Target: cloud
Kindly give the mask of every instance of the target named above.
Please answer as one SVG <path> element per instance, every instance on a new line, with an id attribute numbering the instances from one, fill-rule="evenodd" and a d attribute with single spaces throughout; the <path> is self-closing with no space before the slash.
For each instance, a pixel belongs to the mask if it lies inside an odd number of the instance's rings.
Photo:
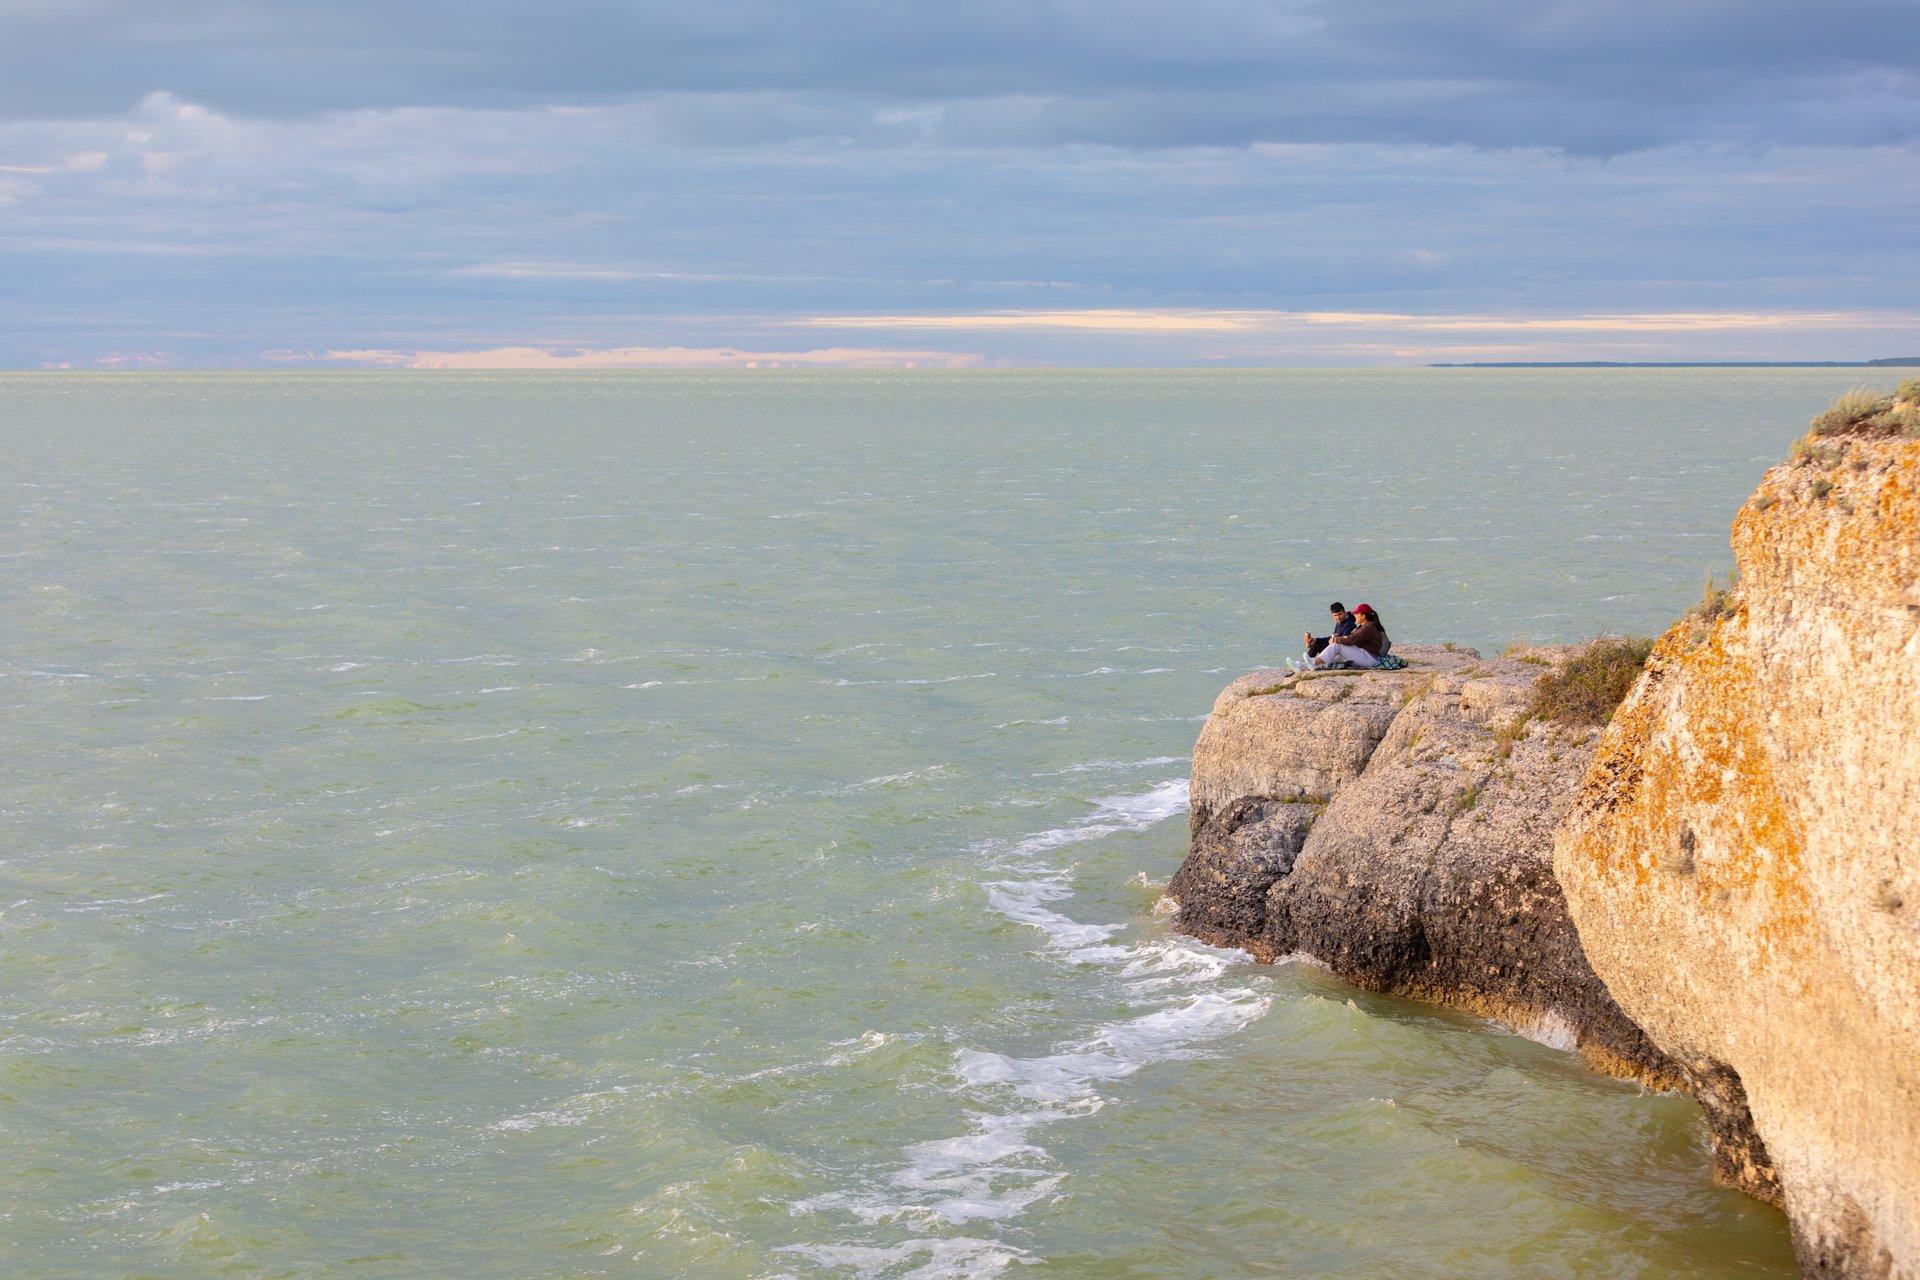
<path id="1" fill-rule="evenodd" d="M 1501 0 L 1104 0 L 897 0 L 709 0 L 570 0 L 544 6 L 536 24 L 511 0 L 338 0 L 320 8 L 293 0 L 177 0 L 160 9 L 138 0 L 12 5 L 0 19 L 0 116 L 49 119 L 121 114 L 140 93 L 163 89 L 227 115 L 275 118 L 394 108 L 516 109 L 644 103 L 651 135 L 695 145 L 757 144 L 776 138 L 839 138 L 866 145 L 1109 145 L 1132 148 L 1308 142 L 1538 147 L 1599 156 L 1681 143 L 1882 145 L 1920 138 L 1920 10 L 1908 0 L 1605 0 L 1544 0 L 1518 8 Z"/>
<path id="2" fill-rule="evenodd" d="M 1013 311 L 982 314 L 930 315 L 817 316 L 792 321 L 796 326 L 844 329 L 960 329 L 978 331 L 1040 329 L 1147 334 L 1183 334 L 1239 331 L 1259 327 L 1262 317 L 1280 313 L 1240 313 L 1122 309 L 1089 309 L 1073 311 Z"/>
<path id="3" fill-rule="evenodd" d="M 646 272 L 614 266 L 570 263 L 514 262 L 485 262 L 458 267 L 448 273 L 454 277 L 487 278 L 507 280 L 621 282 L 652 278 L 672 278 L 672 273 Z"/>
<path id="4" fill-rule="evenodd" d="M 170 350 L 185 364 L 258 361 L 262 349 L 472 351 L 542 341 L 587 349 L 675 347 L 789 353 L 799 332 L 844 347 L 946 347 L 928 334 L 967 335 L 961 348 L 992 358 L 1047 363 L 1344 362 L 1398 358 L 1333 344 L 1343 328 L 1412 349 L 1448 337 L 1443 325 L 1594 341 L 1659 328 L 1662 356 L 1851 358 L 1905 351 L 1920 244 L 1907 211 L 1920 201 L 1920 167 L 1912 150 L 1661 151 L 1594 164 L 1523 151 L 1324 146 L 1137 153 L 1106 149 L 881 152 L 820 144 L 691 151 L 630 144 L 627 110 L 362 112 L 311 120 L 216 120 L 165 97 L 120 120 L 0 126 L 0 154 L 37 164 L 92 150 L 109 157 L 93 171 L 0 176 L 1 365 L 26 367 L 116 350 Z"/>
<path id="5" fill-rule="evenodd" d="M 105 351 L 167 350 L 183 364 L 258 362 L 261 349 L 469 352 L 524 345 L 782 353 L 813 340 L 858 349 L 957 345 L 991 359 L 1077 364 L 1387 360 L 1437 344 L 1653 342 L 1664 356 L 1875 356 L 1910 344 L 1911 282 L 1920 272 L 1916 5 L 1548 0 L 1520 11 L 1493 0 L 1190 0 L 985 0 L 967 5 L 719 0 L 698 7 L 633 0 L 556 0 L 534 25 L 505 0 L 304 6 L 270 0 L 182 0 L 159 9 L 111 0 L 0 6 L 0 366 L 91 360 Z"/>
<path id="6" fill-rule="evenodd" d="M 496 261 L 469 264 L 449 270 L 448 277 L 533 282 L 594 282 L 617 283 L 640 281 L 743 282 L 777 284 L 811 284 L 856 282 L 907 284 L 915 282 L 855 277 L 757 272 L 706 272 L 645 269 L 611 263 L 602 264 L 540 261 Z M 1022 282 L 1031 287 L 1039 287 L 1033 282 Z"/>
<path id="7" fill-rule="evenodd" d="M 328 350 L 318 356 L 286 352 L 269 353 L 268 358 L 278 363 L 338 363 L 422 370 L 571 370 L 810 367 L 829 368 L 864 368 L 969 367 L 985 363 L 979 355 L 952 351 L 871 349 L 841 347 L 795 351 L 754 351 L 729 348 L 697 348 L 677 346 L 592 349 L 542 347 L 521 345 L 462 351 L 371 349 Z"/>
<path id="8" fill-rule="evenodd" d="M 1029 329 L 1161 334 L 1281 332 L 1322 326 L 1427 331 L 1623 333 L 1718 333 L 1745 330 L 1782 329 L 1800 331 L 1883 328 L 1917 323 L 1914 314 L 1891 312 L 1693 312 L 1551 316 L 1441 315 L 1375 312 L 1318 311 L 1090 310 L 1009 311 L 980 314 L 935 314 L 814 316 L 789 322 L 800 327 L 903 330 L 936 329 L 983 331 Z"/>
<path id="9" fill-rule="evenodd" d="M 109 157 L 105 151 L 89 151 L 79 153 L 51 163 L 32 165 L 14 165 L 0 164 L 0 173 L 30 174 L 84 173 L 97 171 L 105 167 Z"/>

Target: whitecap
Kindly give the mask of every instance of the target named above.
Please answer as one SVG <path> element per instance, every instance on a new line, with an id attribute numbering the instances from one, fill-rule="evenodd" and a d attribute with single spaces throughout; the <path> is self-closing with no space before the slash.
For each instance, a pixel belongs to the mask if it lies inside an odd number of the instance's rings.
<path id="1" fill-rule="evenodd" d="M 835 794 L 846 795 L 868 790 L 912 782 L 939 775 L 949 767 L 943 762 L 920 769 L 876 776 L 841 788 Z"/>
<path id="2" fill-rule="evenodd" d="M 913 1239 L 894 1246 L 841 1244 L 785 1246 L 781 1251 L 799 1255 L 824 1266 L 850 1270 L 857 1280 L 989 1280 L 1003 1274 L 1012 1264 L 1029 1260 L 1027 1251 L 998 1241 L 959 1237 Z M 898 1270 L 911 1264 L 912 1270 Z"/>
<path id="3" fill-rule="evenodd" d="M 900 1036 L 876 1031 L 868 1031 L 852 1039 L 834 1042 L 832 1047 L 847 1050 L 842 1053 L 831 1055 L 824 1061 L 827 1066 L 843 1066 L 897 1041 Z"/>
<path id="4" fill-rule="evenodd" d="M 942 677 L 853 680 L 841 678 L 830 681 L 823 680 L 816 683 L 829 684 L 838 687 L 901 686 L 928 686 L 976 680 L 997 678 L 997 672 L 962 674 Z"/>
<path id="5" fill-rule="evenodd" d="M 1049 942 L 1058 947 L 1080 948 L 1104 941 L 1124 926 L 1083 924 L 1042 905 L 1045 901 L 1067 896 L 1068 890 L 1056 884 L 1036 880 L 995 882 L 983 886 L 992 906 L 1013 921 L 1040 928 L 1047 933 Z"/>
<path id="6" fill-rule="evenodd" d="M 1186 757 L 1172 756 L 1159 756 L 1133 761 L 1123 761 L 1103 758 L 1070 766 L 1064 769 L 1035 773 L 1034 777 L 1060 776 L 1078 773 L 1152 767 L 1185 762 Z"/>

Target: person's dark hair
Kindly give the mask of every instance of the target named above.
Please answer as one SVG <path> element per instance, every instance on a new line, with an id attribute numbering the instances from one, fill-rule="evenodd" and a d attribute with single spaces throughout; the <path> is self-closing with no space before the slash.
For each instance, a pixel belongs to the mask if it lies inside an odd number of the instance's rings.
<path id="1" fill-rule="evenodd" d="M 1344 605 L 1337 601 L 1330 604 L 1329 609 L 1330 613 L 1341 614 L 1346 612 Z"/>
<path id="2" fill-rule="evenodd" d="M 1357 607 L 1356 612 L 1361 613 L 1372 619 L 1375 625 L 1380 627 L 1384 632 L 1384 623 L 1379 614 L 1369 605 L 1364 604 Z"/>

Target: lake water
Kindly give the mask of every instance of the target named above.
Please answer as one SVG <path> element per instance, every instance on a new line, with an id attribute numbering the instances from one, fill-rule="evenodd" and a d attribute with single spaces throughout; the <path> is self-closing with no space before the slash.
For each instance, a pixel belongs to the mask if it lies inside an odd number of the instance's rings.
<path id="1" fill-rule="evenodd" d="M 1332 598 L 1375 603 L 1397 640 L 1494 644 L 1659 629 L 1724 565 L 1731 513 L 1820 405 L 1868 371 L 1402 371 L 1297 372 L 23 375 L 0 378 L 5 785 L 0 790 L 0 1256 L 13 1276 L 717 1277 L 1788 1277 L 1794 1268 L 1779 1215 L 1711 1184 L 1694 1107 L 1590 1075 L 1567 1055 L 1463 1017 L 1355 991 L 1311 966 L 1262 967 L 1176 938 L 1154 906 L 1184 850 L 1187 753 L 1219 686 L 1290 651 Z"/>

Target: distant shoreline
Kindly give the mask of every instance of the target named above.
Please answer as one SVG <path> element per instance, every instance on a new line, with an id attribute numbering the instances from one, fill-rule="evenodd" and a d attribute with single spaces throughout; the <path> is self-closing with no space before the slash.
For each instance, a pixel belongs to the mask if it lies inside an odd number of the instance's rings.
<path id="1" fill-rule="evenodd" d="M 1860 361 L 1540 361 L 1474 362 L 1437 362 L 1426 366 L 1432 368 L 1861 368 L 1920 367 L 1920 356 Z"/>

